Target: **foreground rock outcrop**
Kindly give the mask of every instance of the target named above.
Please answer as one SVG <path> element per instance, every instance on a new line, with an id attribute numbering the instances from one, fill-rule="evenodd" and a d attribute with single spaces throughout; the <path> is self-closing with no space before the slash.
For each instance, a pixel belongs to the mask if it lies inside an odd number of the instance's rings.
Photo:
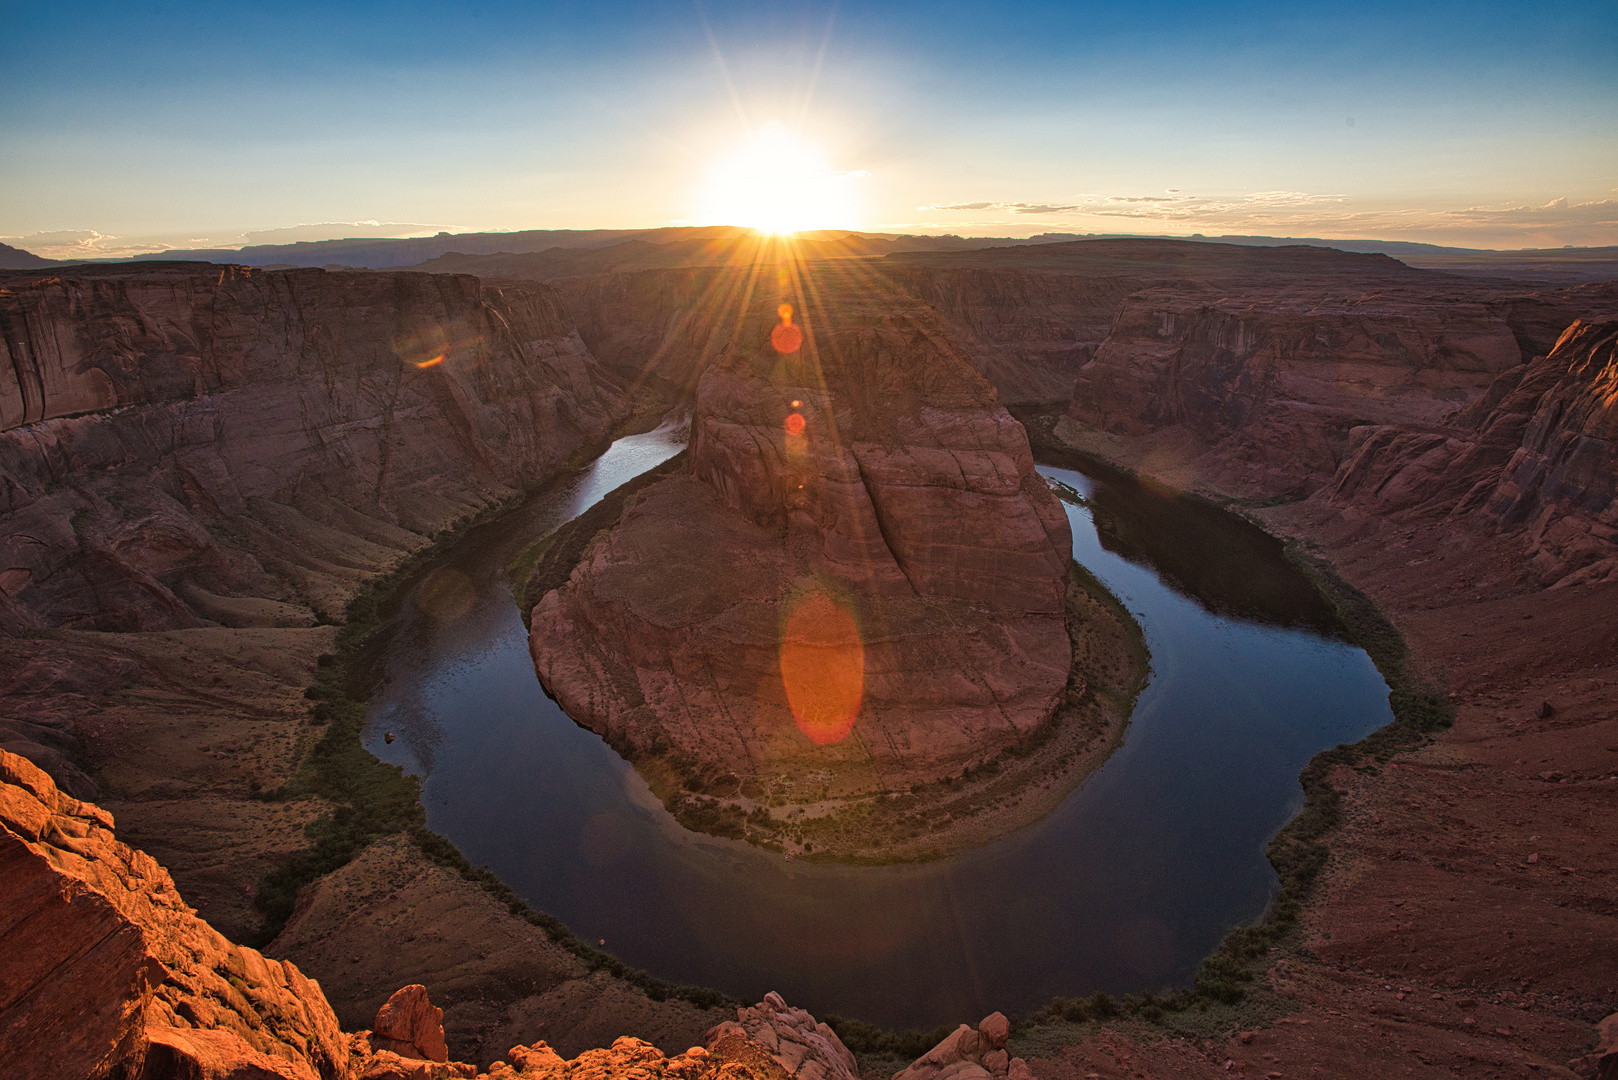
<path id="1" fill-rule="evenodd" d="M 797 804 L 897 793 L 964 773 L 1030 742 L 1046 727 L 1068 687 L 1072 650 L 1065 612 L 1072 536 L 1060 505 L 1035 472 L 1026 437 L 925 305 L 875 279 L 825 272 L 806 288 L 805 331 L 782 351 L 774 297 L 748 306 L 732 339 L 709 359 L 698 389 L 688 468 L 636 493 L 613 529 L 595 541 L 565 584 L 538 598 L 532 614 L 532 651 L 541 679 L 573 717 L 634 759 L 661 758 L 697 787 L 750 801 L 753 814 L 774 799 Z"/>
<path id="2" fill-rule="evenodd" d="M 1024 1059 L 1010 1056 L 1007 1050 L 1010 1022 L 1003 1013 L 996 1012 L 983 1019 L 976 1028 L 963 1024 L 911 1065 L 897 1074 L 893 1080 L 1024 1080 L 1032 1080 L 1033 1075 Z"/>
<path id="3" fill-rule="evenodd" d="M 349 1045 L 318 986 L 292 965 L 231 944 L 186 906 L 161 865 L 114 839 L 111 814 L 59 792 L 48 776 L 25 759 L 0 750 L 0 938 L 0 1053 L 12 1075 L 50 1077 L 251 1075 L 296 1080 L 337 1080 L 348 1075 Z"/>
<path id="4" fill-rule="evenodd" d="M 0 751 L 0 980 L 0 1050 L 9 1076 L 28 1078 L 254 1078 L 258 1080 L 427 1080 L 484 1075 L 473 1065 L 449 1061 L 442 1018 L 423 985 L 405 986 L 384 1002 L 369 1030 L 345 1035 L 319 986 L 292 964 L 228 942 L 185 904 L 160 864 L 113 838 L 111 814 L 60 792 L 47 775 L 22 757 Z M 773 995 L 710 1032 L 706 1044 L 673 1058 L 630 1036 L 566 1062 L 543 1042 L 514 1048 L 486 1074 L 495 1077 L 674 1077 L 697 1080 L 723 1075 L 734 1080 L 859 1080 L 855 1060 L 831 1029 Z"/>

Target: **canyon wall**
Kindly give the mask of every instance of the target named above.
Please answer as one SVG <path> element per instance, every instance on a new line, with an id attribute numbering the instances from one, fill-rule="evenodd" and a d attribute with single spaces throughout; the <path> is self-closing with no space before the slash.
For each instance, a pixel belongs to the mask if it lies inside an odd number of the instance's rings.
<path id="1" fill-rule="evenodd" d="M 80 765 L 79 729 L 107 715 L 102 700 L 152 678 L 179 641 L 160 648 L 97 637 L 67 642 L 63 632 L 144 633 L 227 628 L 303 634 L 339 614 L 358 587 L 456 521 L 554 475 L 572 454 L 603 439 L 628 404 L 580 341 L 553 290 L 536 282 L 484 287 L 474 278 L 149 264 L 0 276 L 0 326 L 7 362 L 0 365 L 0 634 L 0 690 L 8 703 L 0 743 L 48 768 L 65 789 L 90 798 L 97 789 Z M 252 641 L 255 656 L 273 647 L 304 655 L 299 642 Z M 240 710 L 222 697 L 212 704 L 209 722 Z M 160 676 L 172 687 L 188 683 L 182 670 Z M 22 642 L 15 636 L 48 634 L 55 642 Z M 179 765 L 167 754 L 160 771 L 170 776 Z"/>
<path id="2" fill-rule="evenodd" d="M 779 292 L 761 290 L 722 324 L 724 343 L 705 360 L 696 400 L 689 470 L 641 491 L 613 530 L 597 539 L 564 587 L 540 599 L 532 614 L 532 650 L 542 681 L 572 715 L 632 756 L 660 755 L 730 774 L 748 791 L 843 794 L 899 789 L 965 768 L 1025 741 L 1048 720 L 1066 682 L 1071 654 L 1063 613 L 1070 537 L 1064 512 L 1036 474 L 1025 435 L 928 307 L 875 276 L 826 270 L 792 297 L 803 331 L 801 349 L 783 354 L 770 345 Z M 853 688 L 811 687 L 806 694 L 843 700 L 850 714 L 813 720 L 791 696 L 790 653 L 801 646 L 835 682 L 839 656 L 861 658 L 864 683 Z"/>
<path id="3" fill-rule="evenodd" d="M 1435 430 L 1395 425 L 1366 426 L 1353 430 L 1353 448 L 1324 496 L 1334 506 L 1398 520 L 1428 518 L 1482 522 L 1503 532 L 1521 531 L 1537 582 L 1553 587 L 1618 579 L 1618 339 L 1618 322 L 1575 322 L 1548 354 L 1499 374 L 1483 396 Z"/>
<path id="4" fill-rule="evenodd" d="M 1520 347 L 1505 319 L 1482 302 L 1439 301 L 1408 295 L 1326 296 L 1289 290 L 1220 297 L 1194 291 L 1151 290 L 1131 296 L 1122 306 L 1109 335 L 1079 375 L 1068 416 L 1086 425 L 1121 436 L 1176 434 L 1187 442 L 1202 483 L 1222 490 L 1266 496 L 1315 488 L 1335 470 L 1350 428 L 1371 419 L 1429 423 L 1468 401 L 1487 380 L 1521 362 Z"/>
<path id="5" fill-rule="evenodd" d="M 1026 270 L 897 266 L 883 270 L 893 281 L 934 308 L 985 379 L 994 386 L 1002 404 L 1040 404 L 1070 400 L 1078 373 L 1107 335 L 1120 303 L 1143 284 L 1137 277 L 1041 273 Z"/>
<path id="6" fill-rule="evenodd" d="M 95 271 L 8 283 L 0 294 L 0 317 L 9 363 L 0 368 L 0 625 L 13 632 L 61 626 L 113 630 L 152 630 L 204 625 L 299 625 L 338 611 L 353 583 L 458 518 L 550 476 L 577 449 L 601 439 L 626 404 L 588 355 L 552 290 L 534 283 L 484 288 L 474 277 L 262 271 L 190 266 Z"/>

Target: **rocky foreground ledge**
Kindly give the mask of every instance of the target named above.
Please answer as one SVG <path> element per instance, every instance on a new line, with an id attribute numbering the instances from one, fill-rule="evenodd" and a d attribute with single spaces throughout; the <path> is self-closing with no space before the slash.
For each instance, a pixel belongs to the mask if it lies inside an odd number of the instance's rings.
<path id="1" fill-rule="evenodd" d="M 231 943 L 186 905 L 166 871 L 147 855 L 115 840 L 111 814 L 59 791 L 48 775 L 21 756 L 0 751 L 0 959 L 0 1060 L 12 1080 L 170 1080 L 609 1080 L 859 1080 L 857 1060 L 830 1027 L 773 993 L 708 1031 L 703 1043 L 673 1057 L 632 1036 L 566 1060 L 543 1041 L 511 1048 L 485 1072 L 471 1064 L 449 1061 L 441 1009 L 432 1005 L 425 987 L 413 984 L 396 991 L 378 1012 L 370 1030 L 344 1033 L 320 986 L 292 964 Z M 975 1029 L 963 1026 L 904 1073 L 909 1080 L 1029 1080 L 1027 1066 L 1004 1051 L 1010 1024 L 997 1012 Z"/>

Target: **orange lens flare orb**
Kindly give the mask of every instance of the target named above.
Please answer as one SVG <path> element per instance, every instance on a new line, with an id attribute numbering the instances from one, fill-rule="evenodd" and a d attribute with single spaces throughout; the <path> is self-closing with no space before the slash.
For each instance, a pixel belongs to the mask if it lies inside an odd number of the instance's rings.
<path id="1" fill-rule="evenodd" d="M 784 426 L 787 433 L 792 436 L 799 436 L 803 434 L 806 426 L 805 418 L 799 413 L 794 412 L 787 417 Z"/>
<path id="2" fill-rule="evenodd" d="M 801 329 L 792 323 L 793 310 L 791 304 L 783 303 L 776 310 L 782 322 L 771 331 L 771 342 L 776 351 L 783 354 L 795 353 L 802 345 L 803 337 Z"/>
<path id="3" fill-rule="evenodd" d="M 787 699 L 796 726 L 816 745 L 833 745 L 848 737 L 857 719 L 863 695 L 864 653 L 858 625 L 849 605 L 817 589 L 795 599 L 791 604 L 783 628 L 780 657 L 782 677 Z"/>

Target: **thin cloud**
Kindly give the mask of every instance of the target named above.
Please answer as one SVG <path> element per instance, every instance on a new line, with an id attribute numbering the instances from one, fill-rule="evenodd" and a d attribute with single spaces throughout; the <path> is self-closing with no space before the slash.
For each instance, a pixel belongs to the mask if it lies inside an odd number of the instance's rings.
<path id="1" fill-rule="evenodd" d="M 430 236 L 442 231 L 464 231 L 460 226 L 378 221 L 374 220 L 311 223 L 261 230 L 231 230 L 200 236 L 185 233 L 130 235 L 104 234 L 92 229 L 42 231 L 26 235 L 0 236 L 0 241 L 47 258 L 67 261 L 121 258 L 144 253 L 206 249 L 233 249 L 262 244 L 280 244 L 354 238 L 397 238 Z"/>
<path id="2" fill-rule="evenodd" d="M 1045 216 L 1054 228 L 1093 232 L 1190 233 L 1406 239 L 1461 246 L 1507 248 L 1618 244 L 1618 199 L 1577 200 L 1563 196 L 1541 203 L 1521 203 L 1450 208 L 1414 207 L 1356 207 L 1345 194 L 1273 190 L 1232 195 L 1203 196 L 1170 189 L 1165 193 L 1083 194 L 1061 204 L 987 200 L 922 206 L 919 211 L 941 215 L 929 224 L 932 229 L 964 229 L 976 233 L 1001 229 L 1015 230 L 1018 219 L 1033 215 Z M 969 211 L 970 217 L 944 216 Z"/>

